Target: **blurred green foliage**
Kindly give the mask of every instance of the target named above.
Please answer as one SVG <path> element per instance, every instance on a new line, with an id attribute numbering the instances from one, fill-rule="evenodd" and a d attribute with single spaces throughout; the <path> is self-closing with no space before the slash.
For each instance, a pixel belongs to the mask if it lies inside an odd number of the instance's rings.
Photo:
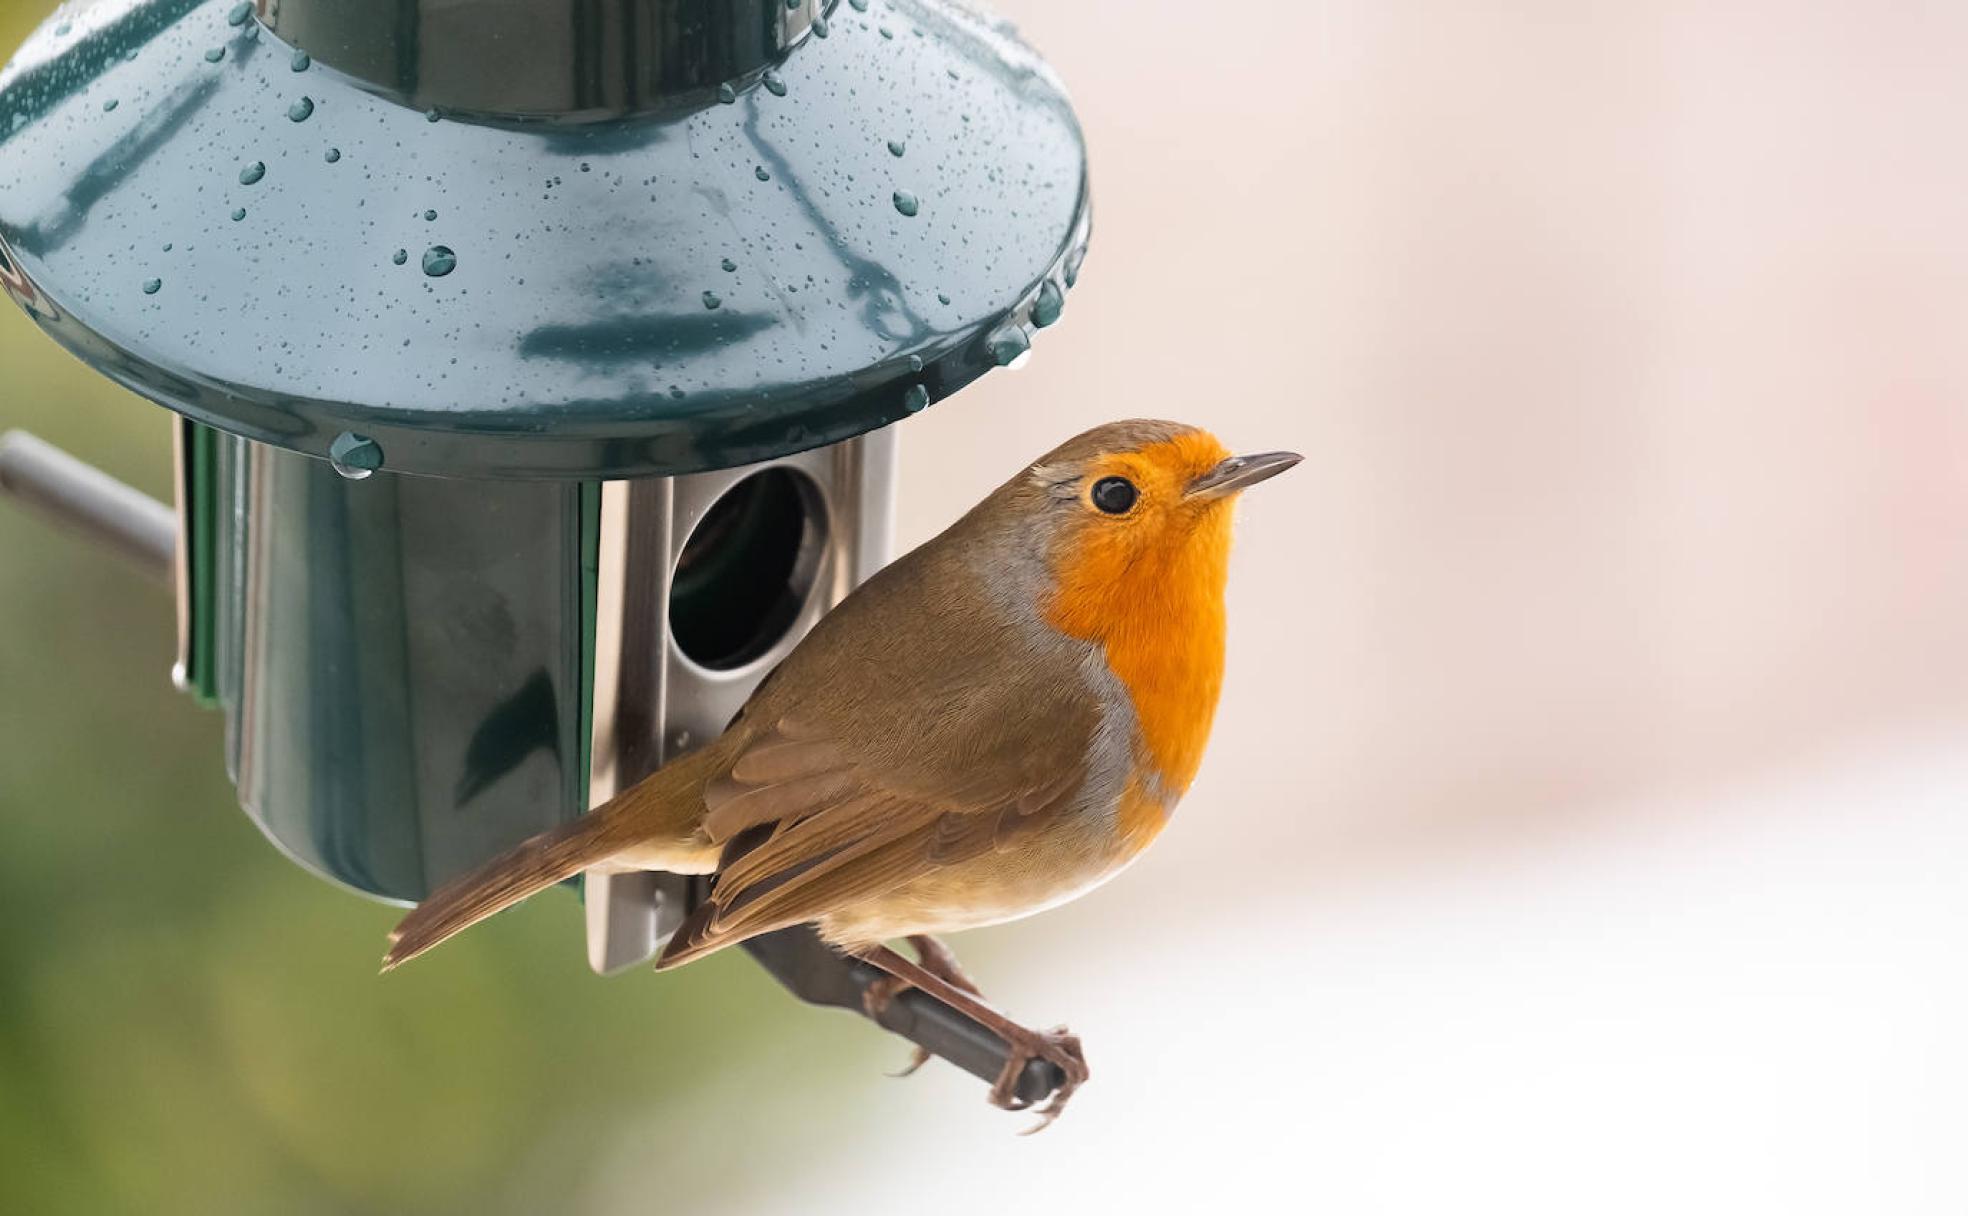
<path id="1" fill-rule="evenodd" d="M 714 1197 L 766 1203 L 785 1179 L 750 1169 L 736 1123 L 784 1117 L 777 1148 L 835 1134 L 819 1111 L 875 1084 L 903 1052 L 854 1020 L 801 1008 L 744 958 L 721 957 L 662 978 L 645 970 L 604 982 L 586 970 L 579 907 L 566 891 L 550 892 L 400 973 L 378 978 L 375 965 L 397 911 L 338 891 L 283 860 L 236 807 L 222 764 L 221 721 L 170 687 L 174 612 L 168 595 L 103 554 L 0 502 L 0 1211 L 24 1213 L 506 1212 L 644 1210 Z M 0 427 L 25 427 L 161 498 L 169 498 L 167 415 L 88 372 L 9 306 L 0 316 Z M 0 47 L 15 47 L 49 5 L 0 0 Z"/>

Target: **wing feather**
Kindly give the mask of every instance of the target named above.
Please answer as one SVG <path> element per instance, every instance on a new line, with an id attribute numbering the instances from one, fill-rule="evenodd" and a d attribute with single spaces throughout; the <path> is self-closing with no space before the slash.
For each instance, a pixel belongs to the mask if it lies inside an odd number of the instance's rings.
<path id="1" fill-rule="evenodd" d="M 722 866 L 709 898 L 675 935 L 658 966 L 666 968 L 755 935 L 817 919 L 829 912 L 889 892 L 938 867 L 957 864 L 993 851 L 1005 852 L 1070 808 L 1083 779 L 1080 773 L 1067 773 L 1031 785 L 1012 796 L 966 806 L 940 806 L 921 798 L 866 786 L 793 819 L 781 820 L 769 838 Z M 778 788 L 811 780 L 800 776 Z"/>
<path id="2" fill-rule="evenodd" d="M 1105 720 L 1103 702 L 1084 672 L 1100 657 L 1084 643 L 1050 632 L 1032 632 L 974 594 L 979 568 L 968 560 L 920 550 L 890 567 L 816 626 L 814 633 L 760 688 L 731 730 L 740 739 L 722 773 L 705 785 L 704 834 L 725 848 L 711 891 L 674 935 L 658 965 L 671 967 L 753 935 L 867 906 L 935 870 L 1018 847 L 1077 804 Z M 998 565 L 1030 556 L 1007 554 Z M 952 606 L 962 603 L 960 628 Z"/>

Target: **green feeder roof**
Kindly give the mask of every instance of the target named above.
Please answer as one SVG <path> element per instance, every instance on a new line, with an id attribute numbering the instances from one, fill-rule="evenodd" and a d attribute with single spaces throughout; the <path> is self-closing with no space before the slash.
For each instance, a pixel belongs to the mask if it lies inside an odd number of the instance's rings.
<path id="1" fill-rule="evenodd" d="M 163 405 L 237 435 L 364 468 L 472 477 L 603 478 L 676 473 L 753 462 L 854 436 L 904 417 L 1025 351 L 1031 330 L 1054 320 L 1084 252 L 1090 221 L 1084 140 L 1058 79 L 1010 30 L 947 0 L 626 0 L 603 7 L 584 0 L 285 0 L 259 8 L 220 0 L 104 0 L 52 17 L 0 73 L 0 282 L 56 339 L 107 375 Z"/>

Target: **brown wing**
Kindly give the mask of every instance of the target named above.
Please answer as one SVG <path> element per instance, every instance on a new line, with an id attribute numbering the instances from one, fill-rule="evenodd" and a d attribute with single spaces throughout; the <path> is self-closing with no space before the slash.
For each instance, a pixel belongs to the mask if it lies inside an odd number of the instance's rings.
<path id="1" fill-rule="evenodd" d="M 941 537 L 884 569 L 827 616 L 757 691 L 727 736 L 734 744 L 728 769 L 706 785 L 704 830 L 725 852 L 710 898 L 678 931 L 658 965 L 670 967 L 758 933 L 815 919 L 894 889 L 931 870 L 1010 844 L 1072 805 L 1105 715 L 1086 674 L 1100 658 L 1088 644 L 1061 636 L 1035 619 L 1031 595 L 993 594 L 1038 577 L 1033 538 L 981 508 Z"/>
<path id="2" fill-rule="evenodd" d="M 709 898 L 675 934 L 657 966 L 671 967 L 758 934 L 806 922 L 897 888 L 931 870 L 1008 848 L 1070 806 L 1084 779 L 1083 764 L 1067 764 L 1048 774 L 1033 774 L 1010 790 L 992 789 L 1002 782 L 973 779 L 938 790 L 904 788 L 850 759 L 837 741 L 818 736 L 791 719 L 782 719 L 742 753 L 726 776 L 706 787 L 706 833 L 728 851 Z"/>

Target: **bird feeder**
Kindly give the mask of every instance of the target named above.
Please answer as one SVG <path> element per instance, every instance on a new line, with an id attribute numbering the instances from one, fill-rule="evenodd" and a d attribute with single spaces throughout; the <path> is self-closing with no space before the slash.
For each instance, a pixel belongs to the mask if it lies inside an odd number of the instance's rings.
<path id="1" fill-rule="evenodd" d="M 0 76 L 0 283 L 51 337 L 104 375 L 175 413 L 178 494 L 172 518 L 24 438 L 0 456 L 0 481 L 170 569 L 179 613 L 178 685 L 225 715 L 226 761 L 244 809 L 288 856 L 323 877 L 385 900 L 410 901 L 521 840 L 586 810 L 721 729 L 809 625 L 891 556 L 896 423 L 1026 352 L 1031 332 L 1056 320 L 1086 247 L 1090 211 L 1083 139 L 1059 81 L 1009 27 L 945 0 L 102 0 L 66 6 L 32 35 Z M 692 902 L 685 880 L 651 874 L 587 880 L 588 958 L 605 973 L 651 957 Z M 807 998 L 852 1006 L 871 975 L 797 932 L 760 940 L 753 953 Z M 882 1021 L 982 1075 L 996 1075 L 1003 1046 L 938 1005 L 902 999 Z"/>

